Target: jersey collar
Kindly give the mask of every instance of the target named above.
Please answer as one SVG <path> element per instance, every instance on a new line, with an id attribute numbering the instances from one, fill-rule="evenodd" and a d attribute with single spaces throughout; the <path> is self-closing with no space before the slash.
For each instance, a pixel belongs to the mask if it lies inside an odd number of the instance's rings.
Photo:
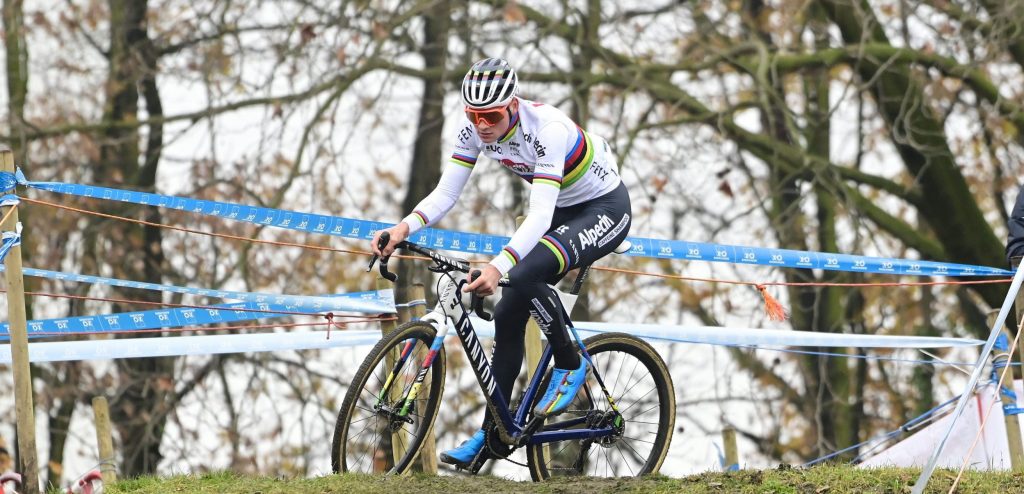
<path id="1" fill-rule="evenodd" d="M 498 140 L 499 143 L 504 143 L 510 140 L 515 134 L 520 122 L 519 113 L 518 111 L 512 115 L 511 120 L 508 131 L 501 137 Z"/>

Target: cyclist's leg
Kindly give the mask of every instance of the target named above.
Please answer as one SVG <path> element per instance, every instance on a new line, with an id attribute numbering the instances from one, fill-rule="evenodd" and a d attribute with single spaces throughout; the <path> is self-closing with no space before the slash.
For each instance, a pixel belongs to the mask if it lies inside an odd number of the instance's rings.
<path id="1" fill-rule="evenodd" d="M 502 289 L 502 296 L 495 308 L 494 318 L 495 324 L 495 336 L 491 363 L 496 382 L 507 402 L 510 402 L 515 381 L 520 372 L 525 351 L 525 328 L 533 306 L 530 300 L 539 293 L 552 292 L 547 284 L 554 284 L 564 276 L 557 259 L 551 251 L 538 245 L 519 263 L 508 273 L 511 285 Z M 559 225 L 578 215 L 581 209 L 576 207 L 555 209 L 552 225 Z M 543 312 L 548 315 L 555 314 L 561 323 L 561 312 L 550 307 Z M 568 352 L 559 352 L 568 355 L 570 363 L 578 358 L 571 347 Z M 485 426 L 490 418 L 489 411 L 485 415 Z"/>
<path id="2" fill-rule="evenodd" d="M 572 216 L 557 226 L 544 236 L 538 249 L 550 251 L 559 263 L 559 277 L 574 268 L 590 264 L 611 252 L 628 234 L 630 223 L 630 207 L 628 195 L 621 183 L 618 188 L 607 194 L 577 206 Z M 546 331 L 549 343 L 555 358 L 555 367 L 551 372 L 547 389 L 533 409 L 535 416 L 544 417 L 560 413 L 568 407 L 584 383 L 588 365 L 577 355 L 577 347 L 572 341 L 562 318 L 561 304 L 556 304 L 557 295 L 550 298 L 551 306 L 547 310 L 555 316 Z M 543 314 L 533 314 L 543 328 Z M 551 289 L 545 284 L 545 290 L 551 294 Z"/>
<path id="3" fill-rule="evenodd" d="M 620 184 L 617 188 L 605 195 L 579 205 L 556 209 L 551 228 L 538 245 L 509 272 L 510 285 L 502 289 L 502 297 L 495 309 L 495 341 L 492 353 L 492 369 L 498 386 L 506 400 L 510 400 L 515 381 L 521 369 L 524 352 L 524 336 L 527 319 L 532 315 L 546 336 L 553 352 L 555 367 L 561 369 L 576 369 L 581 362 L 562 318 L 561 306 L 549 285 L 557 282 L 571 269 L 590 264 L 608 254 L 626 238 L 631 220 L 631 211 L 628 193 L 624 185 Z"/>

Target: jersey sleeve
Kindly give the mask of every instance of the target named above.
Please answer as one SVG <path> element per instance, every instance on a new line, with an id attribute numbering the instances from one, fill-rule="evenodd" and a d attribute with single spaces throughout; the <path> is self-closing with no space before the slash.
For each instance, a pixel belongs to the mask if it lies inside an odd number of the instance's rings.
<path id="1" fill-rule="evenodd" d="M 564 159 L 566 155 L 570 129 L 566 124 L 559 122 L 552 122 L 540 129 L 536 138 L 537 160 L 533 174 L 527 215 L 523 223 L 515 232 L 500 254 L 490 262 L 503 276 L 510 270 L 537 245 L 541 238 L 550 228 L 563 177 Z"/>
<path id="2" fill-rule="evenodd" d="M 422 228 L 436 223 L 448 213 L 457 201 L 463 190 L 475 166 L 481 147 L 480 142 L 467 120 L 466 124 L 459 132 L 454 150 L 443 171 L 438 184 L 433 191 L 419 203 L 409 215 L 401 221 L 409 226 L 410 235 Z"/>

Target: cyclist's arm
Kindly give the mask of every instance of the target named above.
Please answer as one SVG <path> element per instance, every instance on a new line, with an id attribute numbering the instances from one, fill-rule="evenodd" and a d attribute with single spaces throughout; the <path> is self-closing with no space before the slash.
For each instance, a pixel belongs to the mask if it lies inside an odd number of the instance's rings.
<path id="1" fill-rule="evenodd" d="M 567 145 L 570 134 L 568 126 L 560 122 L 553 122 L 542 128 L 538 133 L 537 140 L 538 144 L 543 146 L 542 156 L 538 156 L 531 188 L 528 211 L 526 218 L 499 255 L 490 262 L 503 276 L 510 270 L 537 245 L 541 238 L 550 228 L 558 196 L 560 191 Z"/>
<path id="2" fill-rule="evenodd" d="M 418 204 L 414 209 L 415 210 L 401 221 L 409 226 L 409 236 L 422 228 L 436 223 L 444 217 L 452 208 L 461 194 L 471 174 L 479 153 L 480 146 L 471 127 L 465 127 L 459 133 L 455 150 L 446 165 L 438 184 L 433 191 Z"/>

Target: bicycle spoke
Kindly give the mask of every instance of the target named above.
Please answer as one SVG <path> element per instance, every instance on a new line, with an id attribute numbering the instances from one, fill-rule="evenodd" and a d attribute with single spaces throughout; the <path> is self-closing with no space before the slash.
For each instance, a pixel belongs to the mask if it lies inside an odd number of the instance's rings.
<path id="1" fill-rule="evenodd" d="M 619 441 L 621 442 L 616 444 L 618 448 L 619 444 L 625 444 L 631 451 L 635 455 L 636 459 L 641 465 L 645 462 L 644 460 L 644 456 L 639 453 L 629 442 L 625 441 Z"/>
<path id="2" fill-rule="evenodd" d="M 629 462 L 625 457 L 620 448 L 616 448 L 616 451 L 618 451 L 624 462 L 625 464 L 626 462 L 626 466 L 630 471 L 631 475 L 635 476 L 636 475 L 632 468 L 629 466 Z"/>
<path id="3" fill-rule="evenodd" d="M 620 413 L 624 413 L 631 408 L 637 404 L 642 402 L 642 400 L 652 392 L 656 392 L 656 388 L 652 388 L 646 392 L 642 395 L 636 399 L 632 401 L 630 405 L 620 410 Z"/>
<path id="4" fill-rule="evenodd" d="M 649 444 L 655 444 L 654 441 L 650 441 L 638 438 L 627 436 L 623 435 L 625 436 L 622 436 L 622 439 L 627 439 L 635 441 L 643 442 Z"/>
<path id="5" fill-rule="evenodd" d="M 639 416 L 649 411 L 659 407 L 659 403 L 655 403 L 650 407 L 634 415 L 635 416 Z M 623 412 L 625 411 L 624 409 Z"/>
<path id="6" fill-rule="evenodd" d="M 637 380 L 637 382 L 622 391 L 621 395 L 613 395 L 613 397 L 615 396 L 619 396 L 620 398 L 626 396 L 627 393 L 637 386 L 642 382 L 643 382 L 643 378 L 641 376 L 641 379 Z"/>

